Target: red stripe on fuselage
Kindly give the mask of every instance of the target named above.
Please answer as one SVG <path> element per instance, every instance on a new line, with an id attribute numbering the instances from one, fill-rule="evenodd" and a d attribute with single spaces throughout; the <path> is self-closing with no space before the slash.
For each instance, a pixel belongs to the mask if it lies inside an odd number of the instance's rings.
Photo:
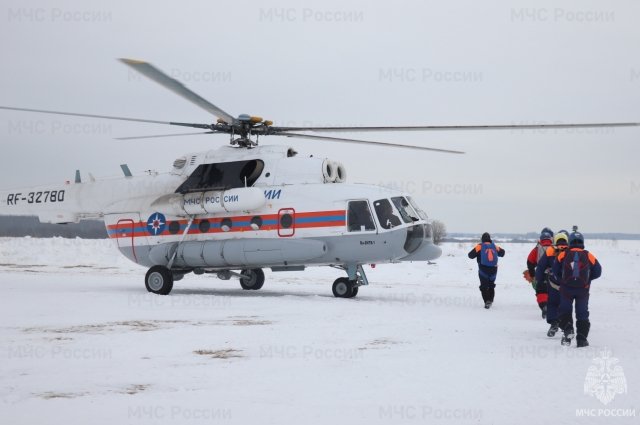
<path id="1" fill-rule="evenodd" d="M 264 221 L 278 221 L 278 214 L 271 214 L 263 215 L 257 214 L 255 215 L 249 215 L 225 217 L 204 218 L 194 220 L 188 232 L 189 235 L 201 234 L 220 233 L 255 231 L 249 226 L 233 226 L 228 232 L 224 232 L 219 226 L 224 219 L 230 219 L 234 222 L 248 222 L 254 217 L 259 216 Z M 345 219 L 340 220 L 300 223 L 295 223 L 295 228 L 318 228 L 346 226 L 346 210 L 333 210 L 331 211 L 305 212 L 295 213 L 295 218 L 318 218 L 332 216 L 344 216 Z M 157 235 L 150 234 L 146 229 L 148 223 L 144 222 L 139 222 L 134 224 L 134 228 L 144 228 L 146 231 L 138 231 L 134 232 L 133 237 L 159 236 L 173 236 L 183 234 L 184 228 L 175 234 L 171 234 L 168 229 L 169 223 L 176 221 L 183 227 L 189 223 L 189 220 L 183 219 L 177 220 L 167 220 L 166 226 L 163 232 Z M 121 223 L 107 226 L 110 238 L 129 238 L 133 236 L 128 232 L 132 227 L 131 223 Z M 198 227 L 200 223 L 206 220 L 211 223 L 211 228 L 205 233 L 201 232 Z M 265 224 L 257 231 L 274 231 L 278 229 L 278 224 Z"/>

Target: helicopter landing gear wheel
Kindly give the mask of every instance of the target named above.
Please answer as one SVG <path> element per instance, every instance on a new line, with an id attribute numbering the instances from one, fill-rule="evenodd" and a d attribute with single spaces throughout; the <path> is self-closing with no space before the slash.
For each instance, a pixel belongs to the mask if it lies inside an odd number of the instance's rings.
<path id="1" fill-rule="evenodd" d="M 260 269 L 245 269 L 240 272 L 244 276 L 240 278 L 240 284 L 243 290 L 257 290 L 261 289 L 264 283 L 265 277 L 264 272 Z"/>
<path id="2" fill-rule="evenodd" d="M 172 272 L 167 268 L 161 265 L 157 265 L 150 268 L 146 274 L 145 279 L 145 283 L 146 289 L 150 292 L 161 295 L 168 295 L 172 290 L 174 278 Z"/>
<path id="3" fill-rule="evenodd" d="M 332 287 L 332 291 L 335 297 L 342 298 L 352 298 L 356 296 L 358 292 L 358 287 L 354 283 L 354 282 L 345 277 L 335 280 Z"/>
<path id="4" fill-rule="evenodd" d="M 353 298 L 357 296 L 358 292 L 358 286 L 353 286 L 351 293 L 349 297 L 349 298 Z"/>

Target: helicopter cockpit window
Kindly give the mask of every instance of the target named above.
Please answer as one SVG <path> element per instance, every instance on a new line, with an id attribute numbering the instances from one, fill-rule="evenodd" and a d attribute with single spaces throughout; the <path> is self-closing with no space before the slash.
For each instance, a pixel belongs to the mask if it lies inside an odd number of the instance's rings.
<path id="1" fill-rule="evenodd" d="M 432 226 L 430 223 L 426 223 L 424 226 L 425 236 L 426 239 L 432 239 Z"/>
<path id="2" fill-rule="evenodd" d="M 428 217 L 426 213 L 422 210 L 411 196 L 407 196 L 407 199 L 414 210 L 418 213 L 419 217 L 423 220 L 428 220 Z"/>
<path id="3" fill-rule="evenodd" d="M 417 214 L 410 205 L 408 201 L 403 197 L 393 197 L 391 199 L 393 203 L 399 212 L 402 218 L 405 223 L 411 223 L 419 220 Z"/>
<path id="4" fill-rule="evenodd" d="M 247 161 L 237 161 L 220 163 L 204 164 L 199 165 L 186 180 L 176 191 L 176 193 L 185 193 L 212 190 L 225 190 L 233 188 L 250 187 L 255 183 L 260 176 L 264 168 L 264 162 L 261 160 L 251 160 Z"/>
<path id="5" fill-rule="evenodd" d="M 384 229 L 389 229 L 399 225 L 402 223 L 400 219 L 394 212 L 393 208 L 391 204 L 388 199 L 381 199 L 374 202 L 374 208 L 380 224 Z"/>
<path id="6" fill-rule="evenodd" d="M 368 202 L 364 200 L 352 201 L 349 202 L 347 218 L 348 224 L 348 232 L 374 231 L 376 229 Z"/>

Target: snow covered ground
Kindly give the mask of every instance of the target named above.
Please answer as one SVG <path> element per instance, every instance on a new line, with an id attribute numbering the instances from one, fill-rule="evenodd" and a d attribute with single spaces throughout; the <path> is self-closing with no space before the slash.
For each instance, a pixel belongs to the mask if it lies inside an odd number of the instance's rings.
<path id="1" fill-rule="evenodd" d="M 588 246 L 601 261 L 605 274 L 592 286 L 591 309 L 592 329 L 589 348 L 560 347 L 559 337 L 548 338 L 531 287 L 520 277 L 530 245 L 506 244 L 507 255 L 501 262 L 494 308 L 485 311 L 478 291 L 475 263 L 467 258 L 468 244 L 445 244 L 443 257 L 433 265 L 419 263 L 366 268 L 372 285 L 361 289 L 357 299 L 334 299 L 329 286 L 340 273 L 332 269 L 312 269 L 299 273 L 268 273 L 263 291 L 242 291 L 236 281 L 224 282 L 211 277 L 188 276 L 175 284 L 172 295 L 165 297 L 148 294 L 143 285 L 144 270 L 120 256 L 109 241 L 11 238 L 0 239 L 0 267 L 2 287 L 0 302 L 0 421 L 4 424 L 162 424 L 166 423 L 291 424 L 395 424 L 399 423 L 530 424 L 638 423 L 640 412 L 640 242 L 596 241 Z M 607 404 L 584 392 L 585 376 L 606 348 L 622 369 L 627 385 Z M 596 365 L 597 379 L 604 377 Z"/>

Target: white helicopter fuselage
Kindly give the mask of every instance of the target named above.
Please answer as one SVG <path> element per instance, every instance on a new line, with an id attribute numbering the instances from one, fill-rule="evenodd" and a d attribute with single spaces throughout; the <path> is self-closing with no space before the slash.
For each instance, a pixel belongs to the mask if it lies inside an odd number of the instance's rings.
<path id="1" fill-rule="evenodd" d="M 440 257 L 441 250 L 433 244 L 428 218 L 409 197 L 400 192 L 377 186 L 345 183 L 345 171 L 342 166 L 326 159 L 296 156 L 290 147 L 266 146 L 247 150 L 230 147 L 185 156 L 176 160 L 172 171 L 165 173 L 150 171 L 143 175 L 6 191 L 0 194 L 0 213 L 7 215 L 36 215 L 42 222 L 57 223 L 77 222 L 82 219 L 103 219 L 109 236 L 126 257 L 143 266 L 166 266 L 177 276 L 193 271 L 197 273 L 263 268 L 270 268 L 275 271 L 301 270 L 308 266 L 331 265 L 344 268 L 354 280 L 356 268 L 362 264 L 407 261 L 427 261 Z"/>

